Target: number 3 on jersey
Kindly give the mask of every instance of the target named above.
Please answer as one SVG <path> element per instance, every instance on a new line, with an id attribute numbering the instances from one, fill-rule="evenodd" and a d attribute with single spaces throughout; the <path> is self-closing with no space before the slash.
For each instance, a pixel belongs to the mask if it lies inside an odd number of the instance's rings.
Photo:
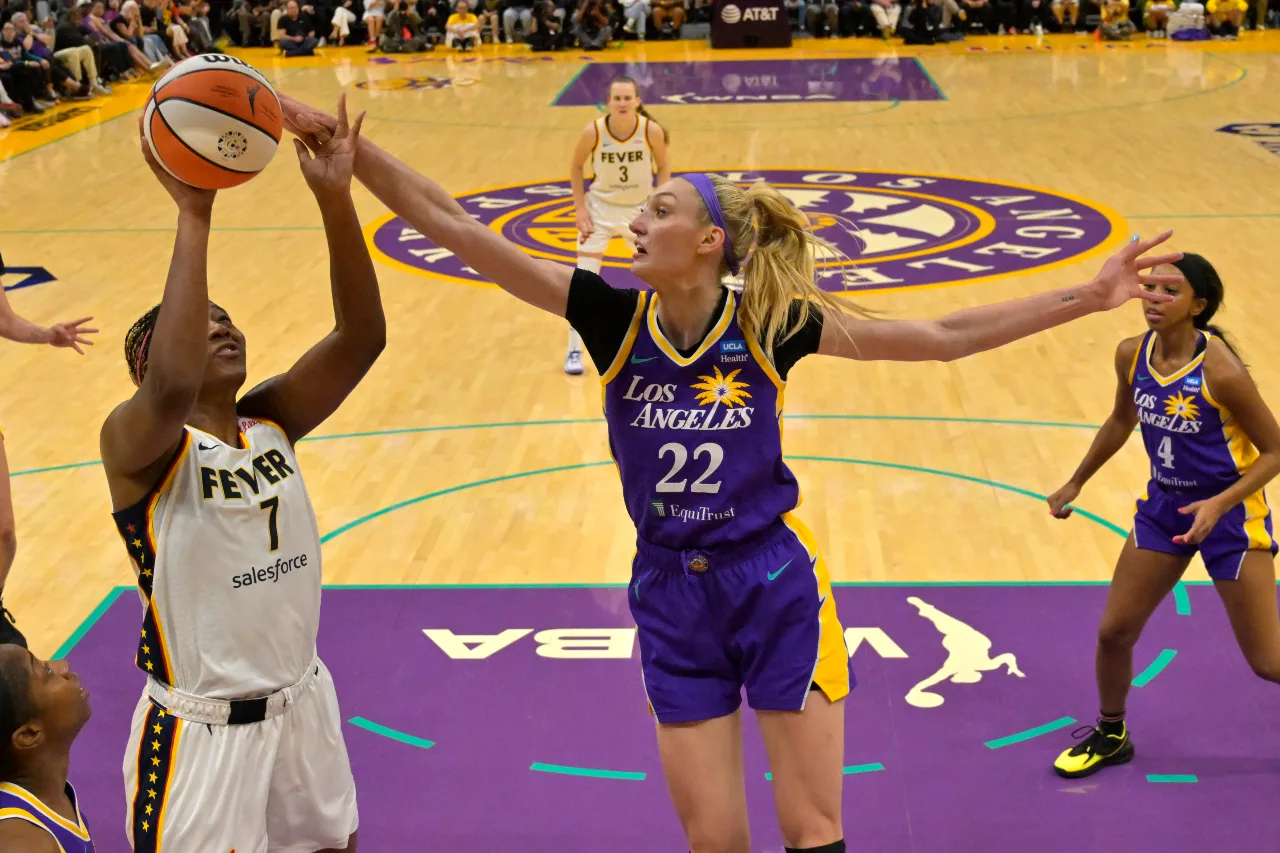
<path id="1" fill-rule="evenodd" d="M 270 544 L 269 551 L 274 552 L 278 550 L 279 544 L 279 539 L 277 523 L 277 519 L 279 504 L 279 496 L 274 496 L 261 502 L 260 505 L 260 510 L 269 510 L 268 523 L 268 527 Z"/>
<path id="2" fill-rule="evenodd" d="M 1174 460 L 1172 449 L 1171 437 L 1166 436 L 1162 438 L 1157 450 L 1157 454 L 1162 461 L 1163 467 L 1172 469 Z"/>
<path id="3" fill-rule="evenodd" d="M 693 454 L 695 461 L 704 456 L 708 456 L 708 464 L 702 475 L 689 486 L 689 492 L 715 494 L 720 491 L 721 481 L 712 483 L 706 482 L 723 462 L 724 452 L 722 447 L 714 443 L 704 443 L 694 449 Z M 682 470 L 688 460 L 689 454 L 684 446 L 675 442 L 664 444 L 657 453 L 660 459 L 670 454 L 674 459 L 672 467 L 665 477 L 656 484 L 655 491 L 662 493 L 679 493 L 685 491 L 687 480 L 672 481 L 674 477 Z"/>

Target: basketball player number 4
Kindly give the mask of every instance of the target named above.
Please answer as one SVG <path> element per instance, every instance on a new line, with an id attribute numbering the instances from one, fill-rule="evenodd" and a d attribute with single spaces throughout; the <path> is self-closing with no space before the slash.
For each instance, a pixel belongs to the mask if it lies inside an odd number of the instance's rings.
<path id="1" fill-rule="evenodd" d="M 689 487 L 689 492 L 715 494 L 720 490 L 721 482 L 707 483 L 708 478 L 722 465 L 724 454 L 722 447 L 714 443 L 704 443 L 694 449 L 693 456 L 696 461 L 703 456 L 709 457 L 708 466 L 701 476 Z M 672 442 L 664 445 L 658 451 L 659 459 L 663 458 L 670 453 L 674 458 L 674 464 L 665 477 L 656 484 L 655 492 L 678 493 L 685 490 L 687 480 L 671 481 L 682 470 L 688 460 L 688 452 L 684 446 L 678 443 Z"/>
<path id="2" fill-rule="evenodd" d="M 1171 445 L 1171 438 L 1167 436 L 1162 438 L 1158 448 L 1157 454 L 1162 461 L 1164 467 L 1169 468 L 1174 468 L 1173 464 L 1174 458 Z"/>
<path id="3" fill-rule="evenodd" d="M 270 540 L 270 551 L 275 552 L 279 546 L 279 540 L 277 522 L 277 516 L 279 504 L 279 497 L 275 496 L 260 502 L 260 509 L 265 510 L 269 510 L 268 525 Z"/>

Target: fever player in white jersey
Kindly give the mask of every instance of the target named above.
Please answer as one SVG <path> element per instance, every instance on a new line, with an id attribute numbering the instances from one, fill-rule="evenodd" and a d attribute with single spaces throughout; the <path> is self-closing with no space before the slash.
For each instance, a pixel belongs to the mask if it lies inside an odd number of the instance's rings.
<path id="1" fill-rule="evenodd" d="M 641 212 L 655 183 L 656 173 L 658 186 L 670 179 L 666 132 L 644 109 L 635 80 L 621 75 L 610 83 L 606 115 L 585 127 L 574 150 L 570 171 L 579 241 L 577 267 L 599 274 L 604 253 L 613 237 L 622 237 L 633 252 L 635 247 L 629 225 Z M 576 375 L 583 373 L 581 337 L 570 327 L 568 350 L 564 364 L 565 373 Z M 591 162 L 593 176 L 589 190 L 584 190 L 584 168 L 589 158 Z"/>
<path id="2" fill-rule="evenodd" d="M 128 837 L 137 853 L 238 853 L 355 851 L 358 814 L 333 681 L 316 653 L 321 587 L 321 540 L 293 445 L 336 410 L 375 362 L 385 343 L 385 321 L 376 278 L 349 191 L 361 115 L 350 127 L 340 100 L 340 131 L 312 157 L 298 147 L 303 174 L 319 204 L 329 248 L 335 328 L 283 374 L 267 380 L 236 400 L 246 377 L 245 339 L 224 310 L 208 300 L 206 262 L 214 194 L 175 181 L 142 149 L 153 171 L 179 207 L 178 232 L 163 300 L 130 329 L 124 346 L 136 392 L 109 415 L 101 431 L 101 450 L 118 527 L 138 574 L 143 620 L 136 661 L 149 678 L 133 719 L 124 766 Z"/>

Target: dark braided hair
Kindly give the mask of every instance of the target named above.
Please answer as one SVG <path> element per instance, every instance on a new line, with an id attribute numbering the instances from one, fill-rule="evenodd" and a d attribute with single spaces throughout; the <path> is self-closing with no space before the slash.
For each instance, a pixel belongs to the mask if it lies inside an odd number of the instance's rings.
<path id="1" fill-rule="evenodd" d="M 145 372 L 152 336 L 162 304 L 157 304 L 150 309 L 133 324 L 125 335 L 124 352 L 130 375 L 136 385 L 141 385 Z M 213 307 L 229 317 L 226 311 L 215 303 L 210 302 Z"/>
<path id="2" fill-rule="evenodd" d="M 1234 355 L 1240 356 L 1221 328 L 1210 323 L 1224 299 L 1224 286 L 1216 270 L 1209 261 L 1199 254 L 1184 253 L 1182 258 L 1172 264 L 1188 281 L 1196 298 L 1205 301 L 1205 306 L 1201 312 L 1193 318 L 1193 323 L 1196 328 L 1210 333 L 1219 338 Z"/>
<path id="3" fill-rule="evenodd" d="M 17 770 L 15 753 L 12 740 L 17 729 L 35 716 L 35 709 L 30 696 L 25 660 L 16 655 L 12 661 L 0 666 L 0 781 L 5 781 Z"/>

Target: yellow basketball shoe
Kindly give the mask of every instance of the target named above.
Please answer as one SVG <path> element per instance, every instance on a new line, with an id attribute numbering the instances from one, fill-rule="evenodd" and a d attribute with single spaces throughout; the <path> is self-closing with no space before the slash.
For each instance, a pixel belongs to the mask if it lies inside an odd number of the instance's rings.
<path id="1" fill-rule="evenodd" d="M 1127 763 L 1134 757 L 1134 748 L 1124 722 L 1112 723 L 1099 720 L 1097 726 L 1086 726 L 1076 729 L 1072 734 L 1080 742 L 1070 749 L 1063 752 L 1054 763 L 1055 773 L 1066 778 L 1079 778 L 1089 776 L 1107 766 Z"/>

